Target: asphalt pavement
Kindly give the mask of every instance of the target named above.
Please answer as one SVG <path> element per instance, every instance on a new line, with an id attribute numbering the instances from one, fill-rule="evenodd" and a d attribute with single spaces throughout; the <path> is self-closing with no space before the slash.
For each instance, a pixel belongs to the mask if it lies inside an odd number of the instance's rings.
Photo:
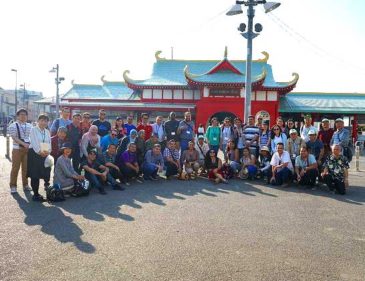
<path id="1" fill-rule="evenodd" d="M 157 182 L 133 183 L 124 191 L 107 190 L 108 194 L 104 196 L 94 192 L 84 198 L 69 198 L 64 202 L 53 204 L 31 202 L 31 194 L 20 190 L 17 196 L 10 195 L 8 185 L 10 163 L 3 155 L 3 138 L 0 142 L 0 203 L 0 280 L 88 280 L 220 280 L 365 280 L 365 160 L 361 158 L 360 173 L 351 168 L 349 194 L 342 196 L 330 193 L 323 187 L 313 191 L 292 186 L 288 188 L 273 188 L 258 181 L 231 180 L 227 185 L 222 184 L 216 185 L 203 178 L 194 181 L 162 180 Z"/>

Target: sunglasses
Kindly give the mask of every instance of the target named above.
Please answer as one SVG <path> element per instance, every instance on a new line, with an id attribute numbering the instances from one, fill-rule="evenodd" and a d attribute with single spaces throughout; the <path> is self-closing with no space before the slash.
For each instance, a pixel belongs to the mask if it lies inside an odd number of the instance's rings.
<path id="1" fill-rule="evenodd" d="M 276 131 L 279 131 L 281 129 L 278 128 L 276 128 L 272 130 Z"/>

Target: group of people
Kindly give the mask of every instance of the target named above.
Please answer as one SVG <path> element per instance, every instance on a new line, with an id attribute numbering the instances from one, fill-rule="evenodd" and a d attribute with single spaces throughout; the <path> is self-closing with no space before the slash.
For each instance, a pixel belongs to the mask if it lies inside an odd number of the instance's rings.
<path id="1" fill-rule="evenodd" d="M 276 124 L 269 129 L 268 120 L 258 119 L 256 124 L 254 116 L 250 116 L 246 125 L 238 118 L 232 120 L 225 118 L 222 125 L 213 117 L 205 131 L 203 124 L 196 129 L 190 112 L 185 112 L 183 120 L 177 120 L 175 112 L 171 112 L 167 121 L 160 115 L 151 125 L 149 114 L 143 113 L 139 124 L 133 124 L 133 117 L 128 115 L 126 123 L 120 116 L 112 124 L 107 120 L 105 110 L 100 110 L 98 119 L 92 121 L 89 113 L 74 113 L 70 119 L 70 108 L 64 107 L 61 112 L 61 117 L 54 120 L 50 126 L 48 115 L 40 114 L 35 127 L 27 122 L 27 110 L 19 109 L 16 114 L 17 120 L 9 126 L 9 133 L 13 140 L 12 167 L 10 178 L 11 193 L 17 193 L 17 176 L 22 166 L 22 184 L 25 191 L 33 190 L 33 200 L 43 202 L 44 198 L 39 193 L 40 179 L 44 180 L 45 189 L 50 186 L 52 163 L 55 163 L 53 184 L 58 184 L 62 189 L 71 191 L 76 182 L 88 180 L 91 186 L 106 195 L 105 187 L 109 186 L 116 190 L 121 190 L 133 180 L 141 183 L 147 180 L 157 180 L 162 177 L 167 178 L 193 179 L 202 174 L 217 183 L 228 183 L 229 179 L 236 177 L 244 179 L 265 178 L 268 183 L 281 185 L 292 179 L 301 184 L 313 186 L 318 177 L 339 193 L 344 194 L 348 176 L 348 161 L 343 152 L 348 145 L 349 133 L 343 126 L 343 119 L 336 119 L 336 132 L 329 127 L 329 120 L 323 118 L 321 128 L 318 133 L 309 115 L 305 116 L 304 125 L 300 128 L 295 128 L 293 120 L 287 120 L 285 127 L 283 118 L 278 118 Z M 223 157 L 217 157 L 221 150 Z"/>

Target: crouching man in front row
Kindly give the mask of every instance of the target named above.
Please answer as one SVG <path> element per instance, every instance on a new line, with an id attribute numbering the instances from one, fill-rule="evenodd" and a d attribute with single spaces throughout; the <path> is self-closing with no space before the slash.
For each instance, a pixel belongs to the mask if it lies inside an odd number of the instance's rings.
<path id="1" fill-rule="evenodd" d="M 106 194 L 105 188 L 103 187 L 109 183 L 112 185 L 113 189 L 121 190 L 120 186 L 112 176 L 110 175 L 109 170 L 106 166 L 102 165 L 96 160 L 97 156 L 97 152 L 95 149 L 91 149 L 88 153 L 88 157 L 81 163 L 81 167 L 85 170 L 85 178 L 90 181 L 91 187 L 98 189 L 100 194 Z"/>
<path id="2" fill-rule="evenodd" d="M 316 182 L 316 179 L 318 175 L 318 165 L 314 155 L 308 153 L 308 149 L 306 147 L 302 147 L 300 150 L 300 155 L 296 157 L 295 162 L 295 170 L 297 182 L 301 185 L 304 185 L 313 188 Z"/>
<path id="3" fill-rule="evenodd" d="M 331 191 L 335 190 L 339 194 L 343 195 L 346 193 L 346 189 L 349 185 L 348 180 L 348 174 L 349 164 L 347 158 L 341 154 L 341 146 L 338 144 L 334 144 L 332 147 L 332 154 L 328 157 L 323 166 L 325 168 L 321 174 L 325 182 Z"/>

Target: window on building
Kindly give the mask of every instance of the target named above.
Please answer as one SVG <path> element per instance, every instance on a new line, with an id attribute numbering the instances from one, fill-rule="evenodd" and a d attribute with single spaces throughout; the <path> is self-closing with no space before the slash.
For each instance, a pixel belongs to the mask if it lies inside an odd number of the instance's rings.
<path id="1" fill-rule="evenodd" d="M 172 99 L 172 90 L 164 90 L 163 93 L 163 99 Z"/>
<path id="2" fill-rule="evenodd" d="M 267 100 L 270 101 L 277 101 L 277 92 L 275 91 L 269 91 L 267 96 Z"/>
<path id="3" fill-rule="evenodd" d="M 160 89 L 154 89 L 153 92 L 153 99 L 162 99 L 162 90 Z"/>
<path id="4" fill-rule="evenodd" d="M 177 99 L 183 99 L 183 90 L 174 90 L 174 97 L 172 98 Z"/>
<path id="5" fill-rule="evenodd" d="M 264 91 L 257 91 L 256 94 L 256 101 L 265 101 L 266 99 L 266 92 Z"/>
<path id="6" fill-rule="evenodd" d="M 152 97 L 152 89 L 144 89 L 143 92 L 143 98 L 147 99 L 151 99 Z"/>
<path id="7" fill-rule="evenodd" d="M 189 100 L 193 99 L 193 90 L 184 90 L 184 99 L 189 99 Z"/>

